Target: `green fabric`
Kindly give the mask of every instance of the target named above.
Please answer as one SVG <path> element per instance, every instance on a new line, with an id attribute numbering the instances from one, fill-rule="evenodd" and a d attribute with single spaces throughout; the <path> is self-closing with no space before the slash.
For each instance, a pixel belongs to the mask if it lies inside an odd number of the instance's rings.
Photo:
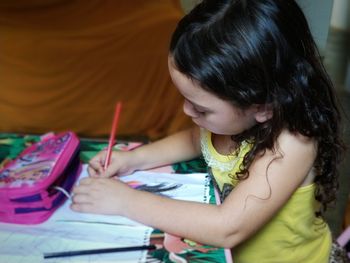
<path id="1" fill-rule="evenodd" d="M 179 162 L 181 163 L 176 163 L 172 165 L 173 170 L 177 173 L 203 173 L 207 172 L 207 166 L 205 162 L 202 158 L 197 158 L 199 159 L 194 159 L 189 161 Z"/>
<path id="2" fill-rule="evenodd" d="M 0 161 L 1 165 L 4 161 L 10 160 L 15 158 L 27 147 L 31 144 L 36 142 L 40 140 L 40 136 L 20 135 L 16 134 L 0 133 Z"/>

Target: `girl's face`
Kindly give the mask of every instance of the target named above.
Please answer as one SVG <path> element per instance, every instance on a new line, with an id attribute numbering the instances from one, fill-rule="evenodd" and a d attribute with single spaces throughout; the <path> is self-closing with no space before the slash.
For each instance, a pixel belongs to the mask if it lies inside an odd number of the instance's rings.
<path id="1" fill-rule="evenodd" d="M 255 117 L 258 111 L 256 107 L 252 106 L 250 109 L 242 110 L 234 106 L 229 102 L 222 99 L 200 87 L 200 85 L 180 72 L 175 68 L 171 57 L 169 57 L 168 64 L 171 77 L 174 84 L 185 99 L 183 107 L 185 114 L 192 118 L 193 122 L 199 126 L 208 130 L 215 134 L 226 135 L 236 135 L 254 126 L 257 122 Z"/>

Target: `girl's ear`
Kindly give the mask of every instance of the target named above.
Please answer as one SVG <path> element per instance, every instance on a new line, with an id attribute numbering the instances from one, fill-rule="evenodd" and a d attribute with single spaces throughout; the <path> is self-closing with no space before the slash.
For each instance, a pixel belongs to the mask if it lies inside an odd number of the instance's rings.
<path id="1" fill-rule="evenodd" d="M 255 120 L 260 123 L 262 123 L 272 118 L 273 114 L 272 107 L 270 104 L 262 104 L 260 105 L 255 105 L 256 109 L 254 117 L 255 115 Z"/>

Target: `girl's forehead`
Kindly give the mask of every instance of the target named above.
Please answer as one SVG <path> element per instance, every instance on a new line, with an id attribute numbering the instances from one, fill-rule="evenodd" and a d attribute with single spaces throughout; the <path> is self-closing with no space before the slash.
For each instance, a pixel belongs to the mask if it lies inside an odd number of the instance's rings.
<path id="1" fill-rule="evenodd" d="M 174 59 L 173 58 L 171 54 L 169 54 L 168 57 L 168 63 L 169 69 L 171 67 L 176 68 L 175 65 Z"/>
<path id="2" fill-rule="evenodd" d="M 178 90 L 186 100 L 192 103 L 193 105 L 202 109 L 211 110 L 218 107 L 222 108 L 223 104 L 228 104 L 228 103 L 215 95 L 209 92 L 204 89 L 196 82 L 174 68 L 170 68 L 170 73 L 174 84 Z"/>
<path id="3" fill-rule="evenodd" d="M 174 60 L 170 54 L 168 58 L 169 71 L 174 84 L 183 97 L 194 105 L 198 107 L 209 109 L 220 107 L 220 109 L 223 105 L 226 107 L 233 107 L 231 103 L 223 99 L 203 88 L 198 81 L 195 80 L 184 74 L 177 69 Z"/>
<path id="4" fill-rule="evenodd" d="M 201 87 L 199 83 L 179 71 L 174 67 L 170 64 L 169 65 L 169 71 L 174 84 L 183 96 L 188 97 L 194 97 L 202 99 L 205 97 L 210 97 L 214 96 L 214 95 L 205 90 Z"/>

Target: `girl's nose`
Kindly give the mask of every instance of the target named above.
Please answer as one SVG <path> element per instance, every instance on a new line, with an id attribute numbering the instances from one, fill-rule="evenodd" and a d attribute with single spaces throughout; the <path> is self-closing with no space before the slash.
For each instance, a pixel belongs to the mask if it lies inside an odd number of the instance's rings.
<path id="1" fill-rule="evenodd" d="M 194 108 L 193 106 L 189 101 L 185 100 L 183 106 L 183 110 L 185 114 L 192 118 L 194 118 L 199 117 L 198 113 Z"/>

